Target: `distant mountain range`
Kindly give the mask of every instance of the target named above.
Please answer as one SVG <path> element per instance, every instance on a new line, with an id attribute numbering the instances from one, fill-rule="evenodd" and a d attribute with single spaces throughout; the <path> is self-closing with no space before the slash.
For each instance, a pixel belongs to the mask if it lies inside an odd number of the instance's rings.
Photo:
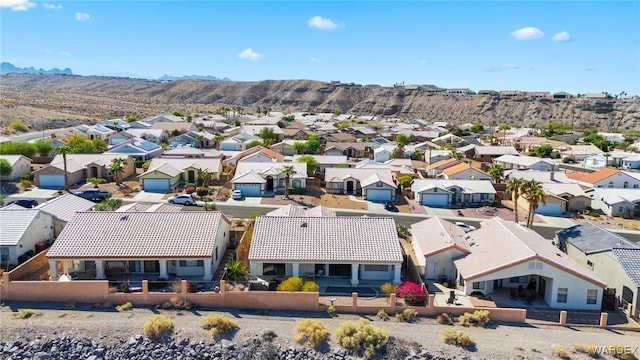
<path id="1" fill-rule="evenodd" d="M 26 68 L 17 67 L 10 63 L 6 62 L 2 62 L 0 65 L 0 74 L 17 73 L 45 74 L 52 74 L 73 75 L 71 68 L 66 68 L 62 70 L 55 68 L 49 70 L 45 70 L 41 68 L 37 69 L 33 67 L 24 67 Z"/>
<path id="2" fill-rule="evenodd" d="M 165 74 L 164 76 L 158 78 L 157 80 L 164 81 L 187 80 L 195 79 L 200 80 L 224 81 L 230 81 L 232 80 L 226 77 L 224 78 L 219 78 L 214 76 L 208 75 L 187 75 L 179 77 Z"/>

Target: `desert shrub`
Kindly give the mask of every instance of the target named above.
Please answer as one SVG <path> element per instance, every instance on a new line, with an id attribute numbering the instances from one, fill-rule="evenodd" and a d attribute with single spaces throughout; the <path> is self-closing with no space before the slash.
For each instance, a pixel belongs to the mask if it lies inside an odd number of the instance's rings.
<path id="1" fill-rule="evenodd" d="M 319 287 L 315 282 L 311 281 L 306 281 L 308 282 L 305 282 L 301 289 L 302 292 L 317 292 L 319 291 Z"/>
<path id="2" fill-rule="evenodd" d="M 170 300 L 162 303 L 156 306 L 157 309 L 172 310 L 188 310 L 192 309 L 193 305 L 193 304 L 186 300 L 176 296 L 171 298 L 170 299 Z"/>
<path id="3" fill-rule="evenodd" d="M 384 283 L 380 288 L 381 292 L 386 296 L 390 296 L 390 294 L 397 294 L 398 290 L 398 285 L 396 285 L 392 283 Z"/>
<path id="4" fill-rule="evenodd" d="M 327 307 L 327 314 L 332 317 L 336 317 L 337 316 L 337 312 L 336 311 L 335 306 L 331 305 Z"/>
<path id="5" fill-rule="evenodd" d="M 616 359 L 625 360 L 637 360 L 637 358 L 634 354 L 634 350 L 632 347 L 621 345 L 609 345 L 607 347 L 608 353 Z"/>
<path id="6" fill-rule="evenodd" d="M 23 189 L 27 189 L 31 187 L 31 181 L 29 180 L 24 179 L 20 181 L 20 184 Z"/>
<path id="7" fill-rule="evenodd" d="M 27 180 L 32 181 L 34 180 L 34 176 L 32 172 L 30 172 L 26 174 L 21 176 L 21 180 Z"/>
<path id="8" fill-rule="evenodd" d="M 232 319 L 226 316 L 217 314 L 215 315 L 209 315 L 205 317 L 200 320 L 200 325 L 204 330 L 209 330 L 212 336 L 217 337 L 220 335 L 225 334 L 231 333 L 238 329 L 239 327 L 238 323 Z"/>
<path id="9" fill-rule="evenodd" d="M 397 320 L 404 322 L 412 322 L 416 320 L 418 313 L 415 309 L 407 308 L 401 312 L 396 314 L 395 316 Z"/>
<path id="10" fill-rule="evenodd" d="M 296 327 L 296 341 L 301 344 L 306 343 L 310 345 L 314 348 L 317 348 L 326 343 L 329 333 L 325 326 L 318 320 L 308 319 L 304 319 L 297 322 Z"/>
<path id="11" fill-rule="evenodd" d="M 448 328 L 450 329 L 444 329 L 441 333 L 441 339 L 446 343 L 452 345 L 463 347 L 469 347 L 475 344 L 471 337 L 467 334 L 462 331 L 457 331 L 454 329 Z"/>
<path id="12" fill-rule="evenodd" d="M 149 338 L 157 338 L 162 337 L 169 334 L 173 329 L 174 325 L 172 319 L 166 316 L 162 315 L 157 315 L 152 317 L 144 324 L 143 329 L 145 335 Z"/>
<path id="13" fill-rule="evenodd" d="M 450 325 L 453 324 L 453 321 L 450 315 L 446 313 L 442 313 L 438 315 L 437 314 L 436 321 L 439 325 L 440 324 Z"/>
<path id="14" fill-rule="evenodd" d="M 573 347 L 573 352 L 582 353 L 588 355 L 592 357 L 597 357 L 598 353 L 597 352 L 596 346 L 592 344 L 580 345 L 582 344 L 575 344 Z"/>
<path id="15" fill-rule="evenodd" d="M 127 302 L 121 305 L 116 306 L 116 310 L 119 312 L 127 311 L 132 309 L 133 307 L 132 303 L 131 302 Z"/>
<path id="16" fill-rule="evenodd" d="M 236 227 L 240 227 L 244 225 L 244 220 L 242 219 L 236 219 L 234 223 L 234 224 Z"/>
<path id="17" fill-rule="evenodd" d="M 63 307 L 64 310 L 75 310 L 76 306 L 76 304 L 72 302 L 70 303 L 65 303 Z"/>
<path id="18" fill-rule="evenodd" d="M 177 280 L 171 283 L 171 290 L 176 293 L 180 293 L 182 289 L 181 288 L 181 280 Z M 197 292 L 197 288 L 196 284 L 190 281 L 186 281 L 187 287 L 187 293 L 195 293 Z"/>
<path id="19" fill-rule="evenodd" d="M 209 189 L 206 187 L 198 187 L 196 190 L 196 194 L 200 197 L 204 197 L 208 195 L 209 193 Z"/>
<path id="20" fill-rule="evenodd" d="M 260 338 L 265 342 L 272 342 L 277 336 L 277 335 L 273 330 L 267 329 L 261 334 Z"/>
<path id="21" fill-rule="evenodd" d="M 399 287 L 398 292 L 399 296 L 405 299 L 406 303 L 410 305 L 424 305 L 427 295 L 422 286 L 418 284 L 411 282 L 405 282 Z"/>
<path id="22" fill-rule="evenodd" d="M 382 320 L 385 321 L 389 320 L 389 316 L 384 309 L 380 309 L 377 313 L 377 317 Z"/>
<path id="23" fill-rule="evenodd" d="M 483 327 L 487 326 L 490 322 L 490 314 L 488 310 L 477 310 L 472 313 L 465 313 L 458 318 L 458 324 L 466 327 L 471 326 L 479 326 Z"/>
<path id="24" fill-rule="evenodd" d="M 570 353 L 567 349 L 557 344 L 551 345 L 552 349 L 552 355 L 559 358 L 564 359 L 570 359 Z"/>
<path id="25" fill-rule="evenodd" d="M 25 319 L 29 318 L 35 314 L 35 312 L 31 309 L 22 309 L 12 315 L 15 318 L 21 319 Z"/>
<path id="26" fill-rule="evenodd" d="M 369 358 L 373 357 L 378 351 L 384 349 L 389 340 L 390 336 L 388 331 L 371 325 L 367 320 L 363 319 L 357 322 L 348 321 L 343 323 L 336 329 L 335 336 L 340 345 L 346 349 Z"/>
<path id="27" fill-rule="evenodd" d="M 189 183 L 190 184 L 186 184 L 184 188 L 185 193 L 190 194 L 194 193 L 196 191 L 196 187 L 195 184 Z"/>
<path id="28" fill-rule="evenodd" d="M 285 280 L 280 284 L 278 285 L 277 290 L 280 291 L 288 291 L 290 292 L 301 291 L 301 290 L 303 286 L 303 280 L 299 277 L 289 277 L 289 278 Z"/>
<path id="29" fill-rule="evenodd" d="M 23 122 L 19 121 L 13 121 L 9 123 L 8 127 L 16 131 L 24 132 L 28 132 L 29 130 L 28 126 Z"/>

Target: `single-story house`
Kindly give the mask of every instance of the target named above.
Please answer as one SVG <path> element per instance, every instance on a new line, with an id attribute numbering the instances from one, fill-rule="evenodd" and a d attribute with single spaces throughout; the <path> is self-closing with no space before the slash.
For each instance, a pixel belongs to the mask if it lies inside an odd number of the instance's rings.
<path id="1" fill-rule="evenodd" d="M 361 280 L 377 280 L 383 282 L 389 281 L 397 284 L 401 283 L 402 252 L 398 238 L 394 219 L 381 217 L 291 217 L 261 216 L 256 219 L 249 254 L 251 278 L 284 278 L 294 276 L 319 276 L 331 278 L 350 278 L 352 286 L 357 286 Z"/>
<path id="2" fill-rule="evenodd" d="M 11 205 L 0 209 L 0 225 L 2 236 L 0 236 L 0 264 L 2 268 L 6 269 L 8 265 L 18 265 L 21 256 L 29 251 L 36 252 L 36 243 L 51 243 L 54 239 L 54 229 L 52 216 L 37 209 L 28 209 L 20 207 L 16 205 Z"/>
<path id="3" fill-rule="evenodd" d="M 579 264 L 586 270 L 606 282 L 608 289 L 605 293 L 603 300 L 603 310 L 615 310 L 619 308 L 625 308 L 628 303 L 632 305 L 632 315 L 638 317 L 638 307 L 640 300 L 640 273 L 636 270 L 640 260 L 640 246 L 619 235 L 591 223 L 586 222 L 556 232 L 555 240 L 562 251 Z"/>
<path id="4" fill-rule="evenodd" d="M 3 181 L 12 180 L 18 180 L 24 175 L 28 174 L 31 170 L 31 165 L 32 159 L 22 155 L 0 155 L 0 159 L 6 160 L 11 166 L 11 174 L 4 176 L 0 176 L 0 180 L 5 180 Z"/>
<path id="5" fill-rule="evenodd" d="M 319 166 L 317 173 L 325 173 L 327 168 L 332 168 L 336 167 L 343 166 L 348 163 L 347 157 L 343 155 L 334 156 L 320 155 L 307 155 L 305 156 L 310 156 L 315 159 Z M 294 162 L 298 162 L 300 157 L 305 155 L 296 155 L 292 157 Z"/>
<path id="6" fill-rule="evenodd" d="M 592 173 L 578 172 L 567 172 L 567 177 L 578 182 L 581 185 L 594 188 L 607 188 L 630 189 L 636 189 L 640 188 L 640 174 L 616 169 L 614 168 L 603 168 Z"/>
<path id="7" fill-rule="evenodd" d="M 482 222 L 480 228 L 470 233 L 466 243 L 471 251 L 468 255 L 455 260 L 457 284 L 462 287 L 465 294 L 470 294 L 475 291 L 490 294 L 503 288 L 511 288 L 512 295 L 517 292 L 527 292 L 529 296 L 541 297 L 552 308 L 588 310 L 600 311 L 601 307 L 603 290 L 607 284 L 594 275 L 587 272 L 571 258 L 534 231 L 514 222 L 495 217 Z"/>
<path id="8" fill-rule="evenodd" d="M 373 150 L 368 146 L 364 143 L 357 142 L 353 142 L 349 143 L 347 142 L 331 143 L 329 142 L 325 144 L 323 154 L 331 156 L 339 155 L 343 155 L 349 158 L 368 158 Z"/>
<path id="9" fill-rule="evenodd" d="M 457 165 L 463 162 L 462 161 L 454 158 L 449 158 L 436 162 L 432 163 L 426 166 L 427 176 L 431 177 L 435 177 L 440 174 L 446 169 Z"/>
<path id="10" fill-rule="evenodd" d="M 139 138 L 153 143 L 159 144 L 167 141 L 168 136 L 166 131 L 162 129 L 133 128 L 132 128 L 113 134 L 108 137 L 108 141 L 109 145 L 117 145 L 127 140 L 135 138 Z"/>
<path id="11" fill-rule="evenodd" d="M 224 160 L 224 164 L 236 166 L 238 162 L 244 161 L 251 162 L 283 162 L 285 155 L 279 154 L 272 150 L 263 146 L 259 145 L 243 151 L 236 154 L 230 158 Z"/>
<path id="12" fill-rule="evenodd" d="M 451 279 L 455 280 L 456 276 L 456 271 L 453 260 L 469 254 L 470 251 L 464 239 L 466 235 L 464 229 L 450 222 L 437 217 L 433 217 L 411 225 L 412 242 L 411 242 L 416 258 L 416 265 L 420 274 L 425 280 L 437 280 Z"/>
<path id="13" fill-rule="evenodd" d="M 592 209 L 600 210 L 605 214 L 609 216 L 614 216 L 632 218 L 640 213 L 640 190 L 636 189 L 625 189 L 603 188 L 595 188 L 584 192 L 592 199 L 591 204 Z"/>
<path id="14" fill-rule="evenodd" d="M 155 158 L 151 162 L 147 171 L 138 176 L 142 190 L 149 192 L 156 192 L 167 193 L 176 187 L 188 183 L 197 184 L 200 179 L 200 173 L 204 171 L 211 174 L 211 180 L 218 179 L 222 171 L 222 167 L 220 159 L 212 158 Z"/>
<path id="15" fill-rule="evenodd" d="M 545 160 L 538 157 L 528 156 L 503 155 L 494 159 L 493 162 L 502 166 L 502 168 L 506 170 L 515 169 L 523 170 L 524 169 L 528 169 L 540 171 L 549 171 L 554 170 L 555 164 L 549 161 L 545 161 Z"/>
<path id="16" fill-rule="evenodd" d="M 213 148 L 216 142 L 216 135 L 210 133 L 205 131 L 188 131 L 188 132 L 172 137 L 169 141 L 169 145 L 174 148 L 184 146 L 192 146 L 190 147 L 209 149 Z"/>
<path id="17" fill-rule="evenodd" d="M 242 151 L 247 150 L 247 145 L 252 142 L 257 141 L 262 142 L 262 139 L 257 136 L 245 133 L 241 133 L 225 139 L 220 142 L 220 150 L 225 151 Z"/>
<path id="18" fill-rule="evenodd" d="M 104 154 L 111 155 L 120 155 L 125 156 L 129 155 L 136 160 L 145 161 L 161 156 L 164 149 L 157 144 L 140 138 L 133 138 L 120 142 L 120 143 L 109 148 Z"/>
<path id="19" fill-rule="evenodd" d="M 295 189 L 302 189 L 306 188 L 307 169 L 307 164 L 290 162 L 281 163 L 269 162 L 254 162 L 242 161 L 237 164 L 235 175 L 231 181 L 233 190 L 241 190 L 244 196 L 263 196 L 267 193 L 284 193 L 285 187 L 284 181 L 286 176 L 282 172 L 285 166 L 289 166 L 293 167 L 293 171 L 289 176 L 289 187 Z"/>
<path id="20" fill-rule="evenodd" d="M 584 160 L 588 155 L 599 154 L 605 153 L 599 148 L 591 144 L 583 145 L 563 145 L 565 144 L 555 147 L 554 147 L 554 151 L 559 153 L 562 159 L 570 157 L 579 162 Z"/>
<path id="21" fill-rule="evenodd" d="M 116 132 L 116 131 L 104 126 L 100 125 L 87 125 L 83 124 L 75 127 L 71 128 L 71 132 L 82 135 L 86 136 L 90 140 L 97 139 L 101 139 L 106 141 L 108 137 Z"/>
<path id="22" fill-rule="evenodd" d="M 377 131 L 373 128 L 369 126 L 365 125 L 360 125 L 362 126 L 354 126 L 349 128 L 348 131 L 352 134 L 357 138 L 359 139 L 370 138 L 374 137 L 377 135 Z"/>
<path id="23" fill-rule="evenodd" d="M 436 144 L 441 146 L 450 145 L 456 148 L 462 147 L 468 145 L 468 142 L 462 138 L 453 134 L 449 133 L 444 135 L 443 135 L 433 139 L 432 142 Z"/>
<path id="24" fill-rule="evenodd" d="M 334 209 L 328 208 L 321 205 L 310 208 L 306 208 L 301 206 L 297 206 L 289 204 L 267 213 L 266 216 L 275 216 L 298 217 L 335 217 L 336 213 Z"/>
<path id="25" fill-rule="evenodd" d="M 298 154 L 294 147 L 296 143 L 305 144 L 305 141 L 302 141 L 286 139 L 282 141 L 272 145 L 270 147 L 273 151 L 286 156 L 292 156 Z"/>
<path id="26" fill-rule="evenodd" d="M 164 151 L 162 155 L 163 158 L 216 158 L 220 159 L 223 158 L 223 153 L 219 151 L 214 149 L 200 149 L 193 147 L 187 146 L 182 147 L 176 147 L 176 148 Z"/>
<path id="27" fill-rule="evenodd" d="M 181 134 L 190 131 L 197 131 L 197 126 L 195 123 L 191 122 L 180 121 L 176 122 L 163 121 L 159 121 L 152 124 L 151 129 L 162 129 L 170 136 L 174 135 L 176 132 Z"/>
<path id="28" fill-rule="evenodd" d="M 511 178 L 519 178 L 525 180 L 535 180 L 541 183 L 558 183 L 575 184 L 579 183 L 575 180 L 569 179 L 564 171 L 546 171 L 524 170 L 508 170 L 504 172 L 505 179 L 507 180 Z"/>
<path id="29" fill-rule="evenodd" d="M 276 136 L 276 142 L 283 140 L 284 134 L 281 128 L 277 125 L 273 124 L 274 125 L 242 125 L 239 133 L 244 133 L 253 136 L 259 137 L 260 132 L 265 128 L 273 130 L 273 131 Z M 278 118 L 276 122 L 280 121 Z"/>
<path id="30" fill-rule="evenodd" d="M 113 119 L 109 119 L 99 123 L 99 125 L 112 129 L 116 131 L 121 132 L 131 128 L 131 125 L 126 121 L 120 118 L 115 118 Z"/>
<path id="31" fill-rule="evenodd" d="M 58 262 L 62 262 L 64 272 L 89 273 L 95 271 L 95 279 L 105 279 L 111 276 L 120 276 L 130 274 L 140 274 L 155 279 L 159 278 L 168 279 L 170 275 L 178 277 L 195 276 L 202 276 L 205 281 L 210 281 L 215 271 L 222 261 L 229 242 L 230 222 L 220 211 L 172 211 L 170 212 L 80 212 L 73 217 L 48 251 L 49 268 L 52 280 L 58 278 Z"/>
<path id="32" fill-rule="evenodd" d="M 454 180 L 492 180 L 491 176 L 480 169 L 482 165 L 478 162 L 462 162 L 458 164 L 444 169 L 438 176 L 445 179 Z"/>
<path id="33" fill-rule="evenodd" d="M 66 154 L 67 181 L 69 186 L 74 184 L 83 183 L 90 177 L 102 178 L 110 180 L 115 178 L 115 175 L 108 169 L 115 158 L 120 158 L 126 159 L 124 169 L 121 175 L 121 179 L 126 179 L 135 174 L 135 166 L 133 158 L 131 156 L 116 154 Z M 49 165 L 33 172 L 35 185 L 41 188 L 52 189 L 63 189 L 65 180 L 64 175 L 65 166 L 64 156 L 60 154 L 55 156 Z"/>
<path id="34" fill-rule="evenodd" d="M 625 152 L 609 152 L 606 157 L 605 154 L 596 154 L 588 155 L 583 162 L 585 167 L 594 168 L 601 168 L 607 166 L 619 166 L 624 169 L 640 169 L 640 154 Z"/>
<path id="35" fill-rule="evenodd" d="M 473 159 L 482 162 L 493 162 L 493 160 L 501 156 L 505 155 L 509 155 L 518 156 L 519 154 L 517 150 L 512 146 L 475 146 L 474 151 Z"/>
<path id="36" fill-rule="evenodd" d="M 327 168 L 325 174 L 326 189 L 328 193 L 362 195 L 365 200 L 372 201 L 394 201 L 397 187 L 390 169 L 344 168 Z"/>
<path id="37" fill-rule="evenodd" d="M 321 138 L 324 143 L 349 143 L 356 142 L 356 138 L 354 135 L 344 132 L 335 132 L 337 133 L 332 133 L 325 135 Z"/>
<path id="38" fill-rule="evenodd" d="M 159 115 L 143 119 L 143 121 L 150 124 L 155 125 L 159 123 L 182 123 L 191 125 L 191 123 L 185 122 L 185 120 L 181 117 L 170 114 L 166 114 L 162 115 Z"/>
<path id="39" fill-rule="evenodd" d="M 457 180 L 435 179 L 414 179 L 411 186 L 411 190 L 419 204 L 427 206 L 444 207 L 449 207 L 455 205 L 481 205 L 491 201 L 496 197 L 496 192 L 490 180 Z"/>
<path id="40" fill-rule="evenodd" d="M 56 239 L 65 226 L 77 212 L 90 211 L 96 204 L 93 202 L 72 194 L 64 194 L 40 204 L 35 208 L 53 217 L 54 236 Z"/>
<path id="41" fill-rule="evenodd" d="M 580 212 L 591 206 L 591 199 L 578 184 L 566 183 L 556 183 L 544 182 L 540 184 L 546 195 L 543 202 L 539 203 L 534 213 L 546 215 L 560 215 L 569 212 Z M 518 197 L 518 206 L 523 209 L 528 209 L 529 204 L 523 195 Z"/>

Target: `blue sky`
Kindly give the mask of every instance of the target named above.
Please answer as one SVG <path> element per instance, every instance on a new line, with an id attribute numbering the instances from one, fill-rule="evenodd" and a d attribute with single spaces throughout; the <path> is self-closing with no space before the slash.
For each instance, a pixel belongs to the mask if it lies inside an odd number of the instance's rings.
<path id="1" fill-rule="evenodd" d="M 252 2 L 246 1 L 56 1 L 0 0 L 1 59 L 22 67 L 70 67 L 74 73 L 84 75 L 118 75 L 156 78 L 165 74 L 176 75 L 198 74 L 229 78 L 236 81 L 252 81 L 270 79 L 306 79 L 388 85 L 400 82 L 408 84 L 434 84 L 445 87 L 467 87 L 477 91 L 481 89 L 543 91 L 566 91 L 574 93 L 602 92 L 640 94 L 640 1 L 525 2 L 393 1 Z"/>

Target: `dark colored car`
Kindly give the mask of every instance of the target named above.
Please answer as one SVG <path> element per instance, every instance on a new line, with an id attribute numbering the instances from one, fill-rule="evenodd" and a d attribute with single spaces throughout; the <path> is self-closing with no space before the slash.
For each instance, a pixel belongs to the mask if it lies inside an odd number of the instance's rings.
<path id="1" fill-rule="evenodd" d="M 399 210 L 392 201 L 388 201 L 384 203 L 384 206 L 385 210 L 393 212 L 399 212 Z"/>
<path id="2" fill-rule="evenodd" d="M 27 208 L 33 208 L 39 205 L 38 201 L 32 198 L 23 198 L 16 200 L 7 202 L 6 205 L 14 204 Z"/>

